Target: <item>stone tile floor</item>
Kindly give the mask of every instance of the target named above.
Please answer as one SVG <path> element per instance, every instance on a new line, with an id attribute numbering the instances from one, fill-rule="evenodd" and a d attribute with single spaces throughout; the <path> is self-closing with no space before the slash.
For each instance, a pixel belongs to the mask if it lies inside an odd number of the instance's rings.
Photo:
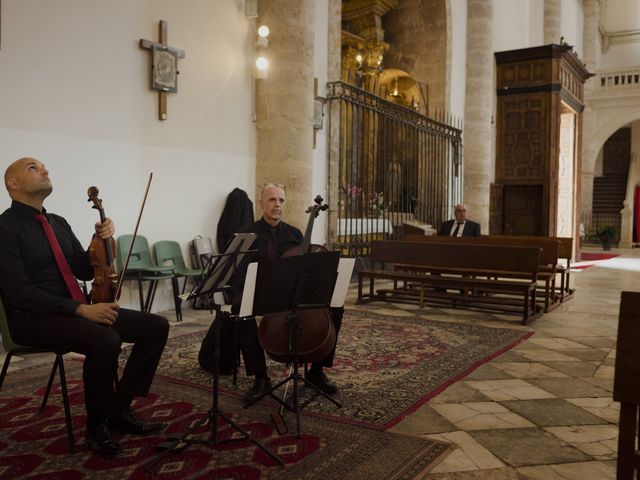
<path id="1" fill-rule="evenodd" d="M 574 297 L 528 326 L 521 326 L 516 316 L 465 310 L 427 307 L 423 310 L 414 305 L 375 302 L 364 306 L 354 306 L 355 288 L 350 289 L 347 308 L 371 310 L 384 315 L 416 315 L 433 320 L 513 328 L 536 332 L 530 339 L 480 367 L 465 378 L 451 386 L 391 429 L 394 433 L 435 439 L 453 444 L 456 449 L 426 476 L 431 480 L 606 480 L 615 478 L 618 415 L 619 405 L 611 400 L 620 291 L 637 289 L 640 284 L 640 250 L 613 250 L 622 256 L 571 274 L 571 285 L 577 289 Z M 208 312 L 186 309 L 182 323 L 172 322 L 171 336 L 201 329 L 211 321 Z M 42 362 L 42 358 L 31 356 L 13 361 L 10 370 L 16 370 Z M 166 317 L 173 319 L 173 311 Z"/>

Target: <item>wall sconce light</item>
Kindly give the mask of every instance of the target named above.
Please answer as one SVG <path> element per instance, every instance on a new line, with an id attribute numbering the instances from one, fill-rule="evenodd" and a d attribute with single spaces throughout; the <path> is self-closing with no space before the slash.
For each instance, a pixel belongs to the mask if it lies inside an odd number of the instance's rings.
<path id="1" fill-rule="evenodd" d="M 262 47 L 267 47 L 268 45 L 268 37 L 270 33 L 269 27 L 265 25 L 261 25 L 258 29 L 257 31 L 258 37 L 257 42 L 257 46 Z"/>
<path id="2" fill-rule="evenodd" d="M 269 64 L 267 58 L 263 56 L 259 56 L 256 60 L 255 62 L 256 70 L 256 78 L 260 79 L 264 79 L 267 78 L 267 73 Z"/>

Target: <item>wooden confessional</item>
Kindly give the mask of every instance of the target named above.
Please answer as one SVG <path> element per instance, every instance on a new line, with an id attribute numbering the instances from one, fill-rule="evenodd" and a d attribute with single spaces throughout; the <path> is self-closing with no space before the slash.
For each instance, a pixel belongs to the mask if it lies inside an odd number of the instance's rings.
<path id="1" fill-rule="evenodd" d="M 583 84 L 591 75 L 573 51 L 571 46 L 551 44 L 544 46 L 495 53 L 497 68 L 497 106 L 495 182 L 491 189 L 489 233 L 493 235 L 539 235 L 577 238 L 578 220 L 575 216 L 579 209 L 581 134 L 581 114 L 584 109 L 583 98 Z"/>

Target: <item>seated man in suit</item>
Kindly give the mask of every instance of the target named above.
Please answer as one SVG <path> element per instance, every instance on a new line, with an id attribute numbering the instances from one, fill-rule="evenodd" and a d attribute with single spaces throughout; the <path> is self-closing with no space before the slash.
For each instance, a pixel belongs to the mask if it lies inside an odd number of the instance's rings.
<path id="1" fill-rule="evenodd" d="M 465 236 L 481 236 L 481 229 L 480 224 L 467 219 L 467 208 L 465 204 L 459 204 L 455 206 L 454 214 L 455 212 L 455 220 L 450 220 L 443 223 L 438 230 L 437 234 L 441 236 L 454 236 L 458 237 Z"/>

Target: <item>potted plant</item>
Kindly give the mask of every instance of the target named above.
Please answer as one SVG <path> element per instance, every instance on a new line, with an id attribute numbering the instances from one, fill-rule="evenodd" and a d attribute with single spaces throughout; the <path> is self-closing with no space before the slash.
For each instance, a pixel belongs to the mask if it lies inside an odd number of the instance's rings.
<path id="1" fill-rule="evenodd" d="M 601 242 L 603 246 L 603 250 L 611 250 L 612 241 L 614 241 L 616 237 L 616 227 L 609 225 L 605 225 L 597 227 L 596 232 L 597 236 Z"/>

